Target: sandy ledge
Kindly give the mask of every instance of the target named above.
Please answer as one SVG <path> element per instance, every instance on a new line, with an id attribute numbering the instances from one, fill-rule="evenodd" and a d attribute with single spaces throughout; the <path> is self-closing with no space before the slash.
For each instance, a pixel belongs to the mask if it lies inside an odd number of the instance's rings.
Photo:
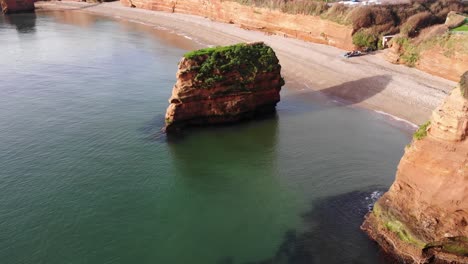
<path id="1" fill-rule="evenodd" d="M 200 47 L 208 45 L 224 45 L 247 41 L 263 41 L 274 48 L 281 63 L 288 88 L 294 88 L 295 93 L 305 94 L 320 91 L 328 95 L 342 99 L 357 105 L 371 109 L 388 113 L 416 124 L 421 124 L 428 120 L 433 109 L 440 104 L 447 94 L 456 84 L 451 81 L 425 73 L 419 70 L 400 65 L 394 65 L 384 60 L 381 53 L 348 59 L 342 58 L 343 51 L 334 47 L 318 44 L 242 29 L 235 25 L 216 22 L 198 16 L 154 11 L 124 7 L 118 2 L 95 4 L 63 1 L 59 2 L 36 2 L 37 11 L 68 9 L 73 12 L 86 12 L 141 22 L 174 30 L 188 36 L 200 44 Z"/>

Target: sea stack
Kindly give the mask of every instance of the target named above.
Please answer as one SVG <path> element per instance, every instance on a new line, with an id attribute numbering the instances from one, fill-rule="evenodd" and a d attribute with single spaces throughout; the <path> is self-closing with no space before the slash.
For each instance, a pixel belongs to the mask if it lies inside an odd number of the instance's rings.
<path id="1" fill-rule="evenodd" d="M 165 118 L 166 122 L 166 132 L 170 133 L 189 125 L 198 125 L 196 126 L 230 123 L 252 118 L 258 115 L 274 112 L 276 105 L 280 100 L 280 91 L 284 83 L 281 73 L 281 67 L 273 49 L 261 42 L 255 43 L 243 43 L 230 46 L 203 49 L 186 53 L 178 65 L 177 80 L 169 100 L 170 105 L 167 109 Z"/>
<path id="2" fill-rule="evenodd" d="M 34 0 L 0 0 L 0 6 L 3 14 L 14 13 L 29 12 L 33 12 L 35 8 L 34 4 Z"/>
<path id="3" fill-rule="evenodd" d="M 434 110 L 430 121 L 424 125 L 416 132 L 412 144 L 407 147 L 399 165 L 395 181 L 388 191 L 376 203 L 372 211 L 366 217 L 362 229 L 387 252 L 409 263 L 468 263 L 468 106 L 468 71 L 463 76 L 458 87 L 454 89 L 441 106 Z"/>

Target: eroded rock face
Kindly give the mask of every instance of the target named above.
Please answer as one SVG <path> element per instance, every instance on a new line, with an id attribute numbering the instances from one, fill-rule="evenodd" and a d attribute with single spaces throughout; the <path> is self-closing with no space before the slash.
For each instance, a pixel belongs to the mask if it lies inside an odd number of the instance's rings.
<path id="1" fill-rule="evenodd" d="M 26 12 L 30 12 L 34 11 L 35 7 L 34 6 L 34 0 L 0 0 L 0 6 L 3 14 L 4 13 L 15 13 Z"/>
<path id="2" fill-rule="evenodd" d="M 188 125 L 204 125 L 234 122 L 244 119 L 252 118 L 256 115 L 275 111 L 275 106 L 280 100 L 280 88 L 285 83 L 280 73 L 281 67 L 273 50 L 263 43 L 253 43 L 249 44 L 239 44 L 231 46 L 205 49 L 186 54 L 179 64 L 179 69 L 177 73 L 177 81 L 173 89 L 166 115 L 166 132 L 172 132 Z"/>
<path id="3" fill-rule="evenodd" d="M 468 263 L 468 105 L 468 101 L 461 93 L 460 87 L 457 87 L 439 108 L 433 112 L 430 124 L 427 128 L 427 135 L 422 131 L 418 131 L 419 139 L 415 139 L 407 149 L 399 165 L 395 181 L 388 192 L 377 201 L 372 212 L 368 214 L 362 228 L 387 251 L 396 255 L 407 261 L 417 263 Z"/>
<path id="4" fill-rule="evenodd" d="M 468 35 L 460 34 L 449 34 L 450 43 L 455 43 L 456 46 L 452 49 L 439 45 L 439 44 L 424 48 L 419 52 L 418 59 L 414 66 L 418 69 L 431 74 L 455 81 L 458 81 L 461 75 L 467 70 L 468 60 L 468 55 L 462 47 L 463 43 L 468 43 Z M 390 62 L 396 64 L 409 64 L 405 61 L 404 50 L 405 52 L 404 46 L 395 41 L 391 41 L 390 47 L 384 51 L 385 59 Z M 441 36 L 449 29 L 443 25 L 438 25 L 428 29 L 424 34 L 428 35 Z"/>
<path id="5" fill-rule="evenodd" d="M 278 10 L 272 10 L 268 8 L 262 8 L 245 5 L 232 1 L 214 0 L 207 1 L 203 0 L 119 0 L 123 5 L 146 9 L 195 15 L 205 17 L 217 21 L 236 24 L 245 29 L 263 31 L 269 34 L 275 34 L 323 44 L 325 44 L 348 50 L 353 50 L 352 36 L 353 30 L 351 26 L 343 25 L 328 20 L 322 19 L 318 16 L 287 14 Z"/>

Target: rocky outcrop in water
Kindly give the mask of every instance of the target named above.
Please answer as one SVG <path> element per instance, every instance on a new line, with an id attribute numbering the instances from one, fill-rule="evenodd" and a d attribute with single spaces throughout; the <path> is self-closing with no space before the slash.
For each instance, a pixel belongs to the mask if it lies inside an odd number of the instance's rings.
<path id="1" fill-rule="evenodd" d="M 468 88 L 468 82 L 462 80 L 459 85 L 450 95 L 441 106 L 434 111 L 430 121 L 418 130 L 412 143 L 407 147 L 404 155 L 399 165 L 395 181 L 389 190 L 376 203 L 372 212 L 368 214 L 362 228 L 372 239 L 376 240 L 383 249 L 411 263 L 468 263 L 468 110 L 468 99 L 465 92 Z M 468 76 L 466 72 L 464 78 Z"/>
<path id="2" fill-rule="evenodd" d="M 280 100 L 280 91 L 285 82 L 280 74 L 281 67 L 273 50 L 263 43 L 251 43 L 249 44 L 239 44 L 231 46 L 203 49 L 185 54 L 179 64 L 179 69 L 177 73 L 177 81 L 173 89 L 171 98 L 169 100 L 170 104 L 166 112 L 166 131 L 170 132 L 188 125 L 203 125 L 228 123 L 251 118 L 259 114 L 269 113 L 275 111 L 275 106 Z"/>
<path id="3" fill-rule="evenodd" d="M 0 5 L 2 12 L 6 14 L 9 13 L 31 12 L 35 10 L 35 8 L 33 0 L 0 0 Z"/>

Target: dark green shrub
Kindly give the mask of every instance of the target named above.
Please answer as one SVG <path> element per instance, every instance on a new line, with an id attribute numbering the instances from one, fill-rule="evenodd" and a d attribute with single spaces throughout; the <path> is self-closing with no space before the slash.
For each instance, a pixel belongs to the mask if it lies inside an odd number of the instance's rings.
<path id="1" fill-rule="evenodd" d="M 413 0 L 409 3 L 405 4 L 384 5 L 352 7 L 337 3 L 337 1 L 315 0 L 232 0 L 242 4 L 281 10 L 283 12 L 291 14 L 319 15 L 323 18 L 342 24 L 351 24 L 353 28 L 353 32 L 357 32 L 364 29 L 369 29 L 375 37 L 390 34 L 395 34 L 401 31 L 410 37 L 414 37 L 424 28 L 436 24 L 443 24 L 449 11 L 454 11 L 459 13 L 468 12 L 468 5 L 458 0 Z M 332 4 L 328 6 L 327 2 Z"/>
<path id="2" fill-rule="evenodd" d="M 372 11 L 370 7 L 357 7 L 357 8 L 351 11 L 349 19 L 350 19 L 354 30 L 357 31 L 360 29 L 369 27 L 374 24 L 373 23 L 372 15 Z"/>
<path id="3" fill-rule="evenodd" d="M 368 30 L 360 30 L 354 34 L 353 37 L 353 44 L 361 48 L 368 48 L 374 50 L 378 49 L 379 36 L 373 33 Z"/>
<path id="4" fill-rule="evenodd" d="M 394 24 L 396 22 L 391 9 L 387 7 L 374 7 L 373 14 L 373 19 L 375 24 L 377 25 L 381 25 L 390 23 Z"/>
<path id="5" fill-rule="evenodd" d="M 403 54 L 402 52 L 401 57 L 407 66 L 413 67 L 415 66 L 420 57 L 420 52 L 418 48 L 418 47 L 411 43 L 411 41 L 406 37 L 399 37 L 392 40 L 393 41 L 402 46 L 403 50 Z"/>
<path id="6" fill-rule="evenodd" d="M 401 28 L 401 33 L 405 35 L 410 37 L 414 37 L 418 35 L 420 31 L 421 30 L 436 23 L 437 20 L 435 16 L 430 13 L 426 11 L 426 12 L 419 13 L 412 16 L 405 22 Z"/>
<path id="7" fill-rule="evenodd" d="M 381 36 L 386 35 L 390 35 L 397 34 L 399 31 L 398 27 L 395 27 L 393 23 L 389 23 L 387 24 L 378 25 L 373 27 L 372 26 L 372 31 L 376 34 L 380 35 Z"/>

